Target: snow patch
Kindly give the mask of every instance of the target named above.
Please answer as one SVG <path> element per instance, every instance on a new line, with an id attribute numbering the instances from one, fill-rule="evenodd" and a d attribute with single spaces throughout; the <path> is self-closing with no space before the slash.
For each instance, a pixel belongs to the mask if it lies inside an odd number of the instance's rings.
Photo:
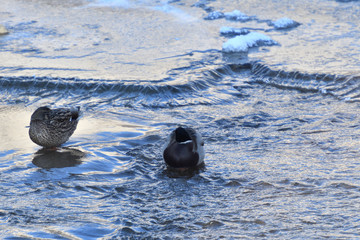
<path id="1" fill-rule="evenodd" d="M 213 20 L 223 18 L 225 17 L 224 13 L 218 11 L 214 11 L 212 12 L 211 12 L 203 19 L 208 20 Z"/>
<path id="2" fill-rule="evenodd" d="M 276 45 L 278 43 L 269 37 L 261 33 L 255 32 L 251 32 L 250 34 L 238 36 L 228 40 L 228 41 L 224 43 L 222 47 L 222 51 L 227 53 L 236 52 L 247 52 L 249 48 L 253 47 L 266 46 Z"/>
<path id="3" fill-rule="evenodd" d="M 275 29 L 287 29 L 299 26 L 301 24 L 289 18 L 285 17 L 283 18 L 281 18 L 275 21 L 273 21 L 268 25 L 273 26 L 274 26 Z"/>
<path id="4" fill-rule="evenodd" d="M 244 28 L 240 28 L 226 27 L 222 27 L 220 30 L 220 34 L 224 36 L 229 36 L 244 35 L 248 34 L 250 31 L 248 29 Z"/>
<path id="5" fill-rule="evenodd" d="M 235 11 L 229 12 L 224 13 L 225 17 L 227 20 L 236 21 L 248 21 L 252 19 L 253 18 L 243 13 L 238 10 L 233 10 Z"/>

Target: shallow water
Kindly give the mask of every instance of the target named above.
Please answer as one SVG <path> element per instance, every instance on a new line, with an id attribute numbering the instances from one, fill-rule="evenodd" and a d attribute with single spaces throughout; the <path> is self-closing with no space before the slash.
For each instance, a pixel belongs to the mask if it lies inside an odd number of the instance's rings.
<path id="1" fill-rule="evenodd" d="M 262 238 L 285 239 L 356 239 L 360 236 L 358 210 L 360 205 L 359 150 L 359 62 L 359 2 L 317 1 L 286 2 L 273 0 L 265 5 L 257 1 L 147 1 L 52 1 L 40 0 L 29 2 L 20 0 L 1 2 L 0 21 L 10 32 L 0 37 L 0 197 L 0 237 L 6 239 L 244 239 Z M 77 130 L 64 147 L 55 152 L 44 150 L 32 143 L 27 134 L 31 113 L 42 104 L 54 107 L 78 105 L 83 111 Z M 205 141 L 205 166 L 195 171 L 177 172 L 167 169 L 162 159 L 161 152 L 167 136 L 179 124 L 193 126 L 202 134 Z M 241 27 L 268 35 L 279 45 L 251 48 L 248 53 L 223 54 L 220 47 L 228 38 L 219 35 L 221 26 Z M 230 12 L 236 9 L 253 17 L 251 21 L 235 22 L 224 19 L 204 20 L 210 10 Z M 300 23 L 298 27 L 278 31 L 266 23 L 286 16 Z"/>

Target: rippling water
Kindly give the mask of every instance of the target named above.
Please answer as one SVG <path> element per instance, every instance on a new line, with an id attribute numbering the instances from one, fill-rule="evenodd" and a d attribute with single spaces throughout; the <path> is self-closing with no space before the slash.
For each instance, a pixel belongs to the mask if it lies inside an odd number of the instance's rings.
<path id="1" fill-rule="evenodd" d="M 265 4 L 261 1 L 124 1 L 84 1 L 80 0 L 54 1 L 39 0 L 30 2 L 20 0 L 1 2 L 0 22 L 10 33 L 0 36 L 0 198 L 0 237 L 6 239 L 245 239 L 262 238 L 285 239 L 356 239 L 360 237 L 358 209 L 360 205 L 359 150 L 360 119 L 358 113 L 360 96 L 359 67 L 359 1 L 270 1 Z M 57 151 L 43 150 L 28 138 L 28 126 L 32 112 L 41 105 L 55 107 L 77 105 L 84 110 L 77 129 L 65 146 Z M 166 137 L 179 124 L 193 126 L 202 134 L 205 141 L 205 166 L 195 171 L 177 172 L 167 169 L 161 156 Z M 226 54 L 222 52 L 222 45 L 229 37 L 220 35 L 220 28 L 224 26 L 247 29 L 265 34 L 276 41 L 278 45 L 250 48 L 249 52 Z M 250 16 L 250 20 L 237 22 L 224 19 L 204 20 L 211 11 L 230 12 L 237 9 Z M 281 30 L 275 29 L 269 22 L 286 17 L 301 23 L 297 27 Z"/>

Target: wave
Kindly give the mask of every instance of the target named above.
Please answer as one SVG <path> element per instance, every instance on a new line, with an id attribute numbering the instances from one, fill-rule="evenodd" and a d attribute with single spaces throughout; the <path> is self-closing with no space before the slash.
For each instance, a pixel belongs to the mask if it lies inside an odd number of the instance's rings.
<path id="1" fill-rule="evenodd" d="M 134 83 L 134 81 L 128 81 L 124 80 L 120 81 L 111 80 L 95 79 L 62 78 L 40 77 L 0 77 L 0 87 L 9 89 L 11 88 L 28 90 L 32 91 L 35 89 L 47 89 L 51 91 L 67 90 L 82 91 L 91 91 L 94 93 L 114 92 L 121 93 L 133 93 L 149 95 L 168 92 L 167 93 L 175 94 L 185 92 L 194 91 L 206 88 L 209 84 L 205 81 L 195 81 L 185 84 L 170 85 L 160 84 L 150 84 Z"/>
<path id="2" fill-rule="evenodd" d="M 102 103 L 109 101 L 121 105 L 155 107 L 168 107 L 203 104 L 222 104 L 233 101 L 235 97 L 249 97 L 238 93 L 242 91 L 238 86 L 261 84 L 270 85 L 277 88 L 330 95 L 341 100 L 352 102 L 360 101 L 360 76 L 347 76 L 331 74 L 311 74 L 294 71 L 275 70 L 258 62 L 248 62 L 241 64 L 224 64 L 208 66 L 199 70 L 195 67 L 169 71 L 169 78 L 153 81 L 112 80 L 94 79 L 63 78 L 41 77 L 10 77 L 0 76 L 0 89 L 10 94 L 3 94 L 1 102 L 9 102 L 15 94 L 23 96 L 25 102 L 35 102 L 42 98 L 48 98 L 54 95 L 56 99 L 67 98 L 73 98 L 77 102 L 83 100 L 96 99 Z"/>
<path id="3" fill-rule="evenodd" d="M 224 78 L 224 76 L 237 76 L 239 79 L 239 83 L 241 82 L 240 78 L 244 78 L 239 75 L 247 72 L 247 75 L 245 83 L 250 84 L 264 84 L 286 90 L 296 90 L 301 92 L 318 93 L 324 95 L 330 95 L 340 100 L 344 100 L 350 102 L 356 102 L 360 101 L 360 76 L 354 75 L 350 76 L 342 75 L 318 73 L 313 74 L 296 71 L 292 71 L 276 70 L 272 69 L 268 66 L 258 62 L 250 62 L 242 64 L 228 64 L 220 67 L 214 70 L 210 71 L 212 76 L 218 78 Z M 237 89 L 236 84 L 233 88 Z"/>
<path id="4" fill-rule="evenodd" d="M 360 101 L 360 76 L 350 76 L 331 74 L 316 73 L 314 74 L 304 73 L 297 71 L 292 71 L 274 70 L 267 66 L 259 63 L 253 63 L 251 69 L 253 81 L 259 83 L 272 85 L 272 86 L 284 89 L 292 89 L 304 92 L 318 92 L 325 95 L 331 95 L 341 100 L 345 100 L 351 102 Z"/>
<path id="5" fill-rule="evenodd" d="M 8 77 L 0 76 L 0 86 L 1 90 L 4 94 L 0 94 L 0 102 L 7 103 L 21 103 L 32 104 L 38 102 L 61 102 L 66 101 L 84 105 L 88 104 L 92 107 L 97 104 L 110 103 L 113 105 L 121 105 L 134 108 L 140 105 L 144 107 L 172 107 L 188 105 L 206 104 L 213 104 L 222 100 L 210 96 L 207 98 L 202 96 L 202 92 L 205 91 L 215 85 L 214 80 L 216 78 L 193 77 L 185 82 L 171 77 L 157 81 L 141 81 L 90 79 L 66 78 L 38 77 Z"/>

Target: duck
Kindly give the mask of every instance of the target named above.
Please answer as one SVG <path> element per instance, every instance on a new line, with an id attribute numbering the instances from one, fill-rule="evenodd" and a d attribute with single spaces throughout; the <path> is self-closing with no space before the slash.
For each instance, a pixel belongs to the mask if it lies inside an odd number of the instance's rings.
<path id="1" fill-rule="evenodd" d="M 79 119 L 80 111 L 80 107 L 64 108 L 51 109 L 46 106 L 42 106 L 35 110 L 35 111 L 31 116 L 29 132 L 30 139 L 35 143 L 45 148 L 56 148 L 60 146 L 66 142 L 71 136 L 74 132 L 77 126 Z"/>
<path id="2" fill-rule="evenodd" d="M 163 157 L 166 164 L 172 168 L 178 168 L 185 169 L 198 167 L 204 164 L 204 159 L 205 155 L 204 148 L 204 142 L 201 135 L 192 128 L 180 126 L 173 130 L 169 136 L 167 144 L 163 152 Z"/>

